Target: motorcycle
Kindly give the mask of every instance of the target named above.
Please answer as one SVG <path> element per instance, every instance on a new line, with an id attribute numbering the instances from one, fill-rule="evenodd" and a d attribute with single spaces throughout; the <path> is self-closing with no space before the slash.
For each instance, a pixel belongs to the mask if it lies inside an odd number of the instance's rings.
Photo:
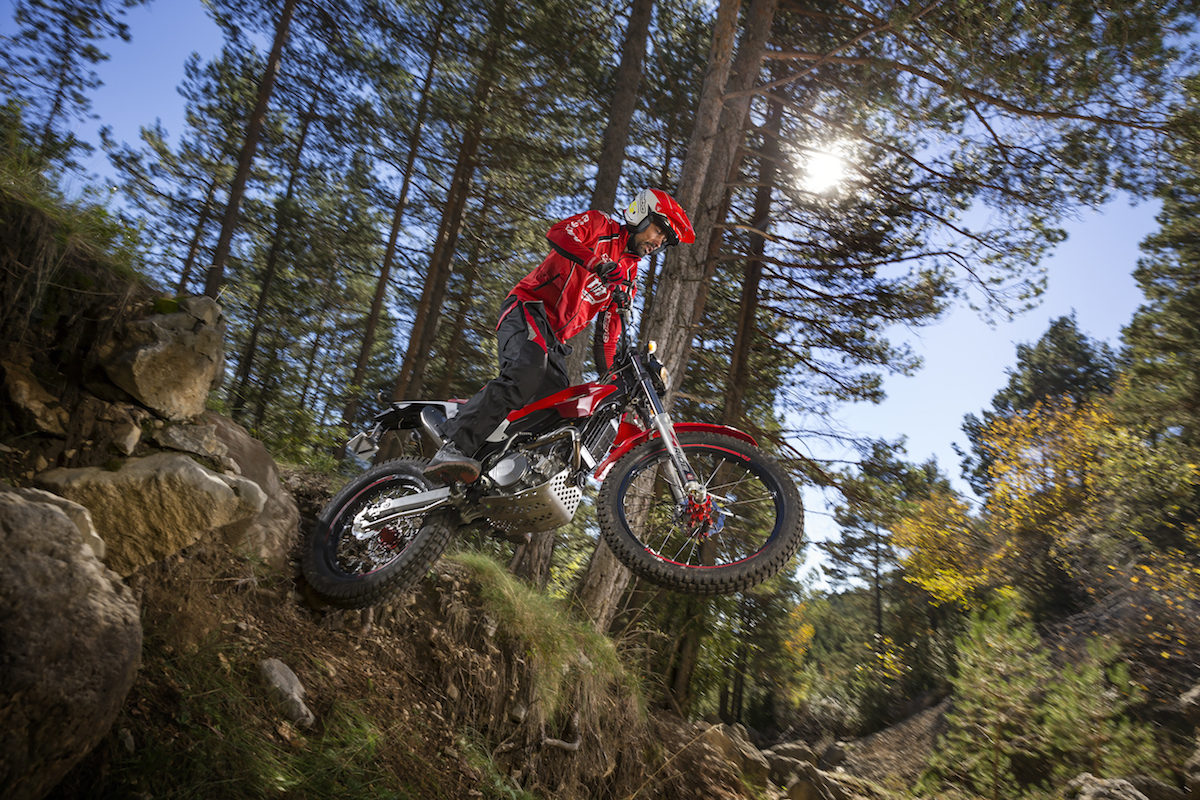
<path id="1" fill-rule="evenodd" d="M 600 483 L 596 504 L 600 533 L 617 559 L 639 577 L 677 592 L 701 595 L 731 594 L 751 588 L 783 570 L 803 541 L 803 513 L 799 491 L 782 466 L 760 449 L 751 435 L 724 425 L 673 421 L 661 402 L 668 379 L 652 342 L 639 350 L 631 342 L 629 303 L 616 304 L 624 322 L 612 369 L 601 380 L 567 388 L 511 413 L 475 456 L 482 463 L 481 478 L 469 484 L 437 485 L 422 474 L 428 459 L 443 443 L 441 427 L 464 401 L 396 401 L 374 418 L 374 426 L 350 439 L 346 447 L 366 462 L 378 451 L 383 437 L 394 431 L 418 453 L 373 466 L 343 488 L 323 510 L 303 549 L 302 569 L 310 588 L 326 603 L 340 608 L 368 608 L 410 589 L 443 553 L 457 529 L 474 525 L 488 526 L 503 538 L 519 541 L 569 523 L 575 517 L 590 475 Z"/>

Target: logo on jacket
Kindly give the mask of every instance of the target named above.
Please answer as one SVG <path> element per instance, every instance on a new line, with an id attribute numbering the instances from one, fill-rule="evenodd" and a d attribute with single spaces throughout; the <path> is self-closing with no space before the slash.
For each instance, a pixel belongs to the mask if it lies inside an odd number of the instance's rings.
<path id="1" fill-rule="evenodd" d="M 597 304 L 603 302 L 609 298 L 609 287 L 595 275 L 589 275 L 582 292 L 585 299 L 592 304 Z"/>

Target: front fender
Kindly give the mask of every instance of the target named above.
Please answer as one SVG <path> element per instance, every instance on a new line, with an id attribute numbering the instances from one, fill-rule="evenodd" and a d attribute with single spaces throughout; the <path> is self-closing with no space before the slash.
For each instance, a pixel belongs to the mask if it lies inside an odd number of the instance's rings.
<path id="1" fill-rule="evenodd" d="M 649 429 L 624 439 L 611 450 L 607 458 L 599 465 L 594 473 L 596 479 L 602 481 L 611 467 L 622 457 L 631 450 L 651 438 L 658 438 L 660 433 L 655 429 Z M 724 435 L 739 439 L 757 447 L 757 442 L 752 436 L 733 427 L 708 423 L 683 422 L 672 425 L 676 433 L 694 432 L 706 432 Z"/>

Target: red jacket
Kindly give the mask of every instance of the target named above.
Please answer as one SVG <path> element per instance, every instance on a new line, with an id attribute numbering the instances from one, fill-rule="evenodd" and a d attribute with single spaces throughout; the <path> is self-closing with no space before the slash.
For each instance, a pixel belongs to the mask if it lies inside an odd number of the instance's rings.
<path id="1" fill-rule="evenodd" d="M 522 301 L 543 303 L 547 319 L 559 341 L 566 341 L 585 328 L 589 322 L 608 306 L 614 286 L 600 280 L 589 268 L 601 255 L 619 263 L 619 276 L 635 285 L 640 257 L 625 252 L 629 236 L 625 225 L 598 211 L 593 210 L 572 216 L 554 225 L 546 234 L 553 250 L 540 265 L 521 280 L 509 294 Z M 606 314 L 605 346 L 606 368 L 610 367 L 621 325 L 620 314 Z M 635 291 L 631 285 L 629 291 L 631 299 Z"/>

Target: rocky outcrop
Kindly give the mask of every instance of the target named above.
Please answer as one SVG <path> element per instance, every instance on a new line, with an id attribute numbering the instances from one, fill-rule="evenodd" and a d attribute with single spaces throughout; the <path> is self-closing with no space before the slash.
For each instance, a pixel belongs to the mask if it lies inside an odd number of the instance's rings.
<path id="1" fill-rule="evenodd" d="M 794 777 L 806 774 L 807 770 L 806 765 L 817 766 L 817 756 L 806 744 L 799 742 L 779 744 L 762 752 L 770 767 L 770 781 L 778 786 L 788 786 Z"/>
<path id="2" fill-rule="evenodd" d="M 771 770 L 770 764 L 760 751 L 749 741 L 744 728 L 739 725 L 718 724 L 711 727 L 703 734 L 702 741 L 719 752 L 723 758 L 731 763 L 747 782 L 754 786 L 763 787 L 767 785 Z"/>
<path id="3" fill-rule="evenodd" d="M 124 577 L 140 568 L 172 554 L 198 541 L 204 533 L 255 518 L 266 504 L 266 494 L 250 479 L 214 473 L 183 454 L 162 453 L 126 461 L 116 472 L 94 467 L 75 469 L 60 468 L 37 475 L 37 485 L 89 508 L 98 532 L 107 545 L 106 564 Z"/>
<path id="4" fill-rule="evenodd" d="M 101 364 L 110 380 L 138 401 L 167 420 L 184 421 L 202 414 L 210 391 L 220 385 L 224 375 L 224 339 L 226 324 L 218 306 L 211 298 L 189 297 L 163 303 L 173 306 L 172 310 L 127 323 L 113 338 L 102 345 L 98 354 Z"/>
<path id="5" fill-rule="evenodd" d="M 1084 773 L 1073 780 L 1069 783 L 1063 795 L 1064 800 L 1149 800 L 1146 796 L 1135 788 L 1129 781 L 1120 779 L 1099 779 L 1088 773 Z"/>
<path id="6" fill-rule="evenodd" d="M 0 368 L 3 372 L 4 388 L 8 399 L 18 411 L 21 422 L 27 428 L 55 436 L 65 436 L 69 417 L 68 411 L 61 406 L 57 398 L 43 387 L 32 372 L 33 359 L 29 353 L 9 344 L 0 358 Z"/>
<path id="7" fill-rule="evenodd" d="M 226 458 L 235 465 L 241 476 L 252 481 L 265 492 L 265 501 L 261 512 L 256 516 L 227 526 L 221 530 L 222 537 L 235 550 L 260 559 L 277 568 L 283 567 L 299 526 L 300 514 L 296 501 L 283 485 L 278 467 L 262 443 L 251 437 L 243 427 L 224 417 L 209 413 L 204 418 L 212 429 L 215 441 L 224 447 Z"/>
<path id="8" fill-rule="evenodd" d="M 45 502 L 34 492 L 18 492 L 0 484 L 0 649 L 0 782 L 6 800 L 35 800 L 44 796 L 108 731 L 133 683 L 139 663 L 142 635 L 138 605 L 130 589 L 101 563 L 60 501 Z"/>

